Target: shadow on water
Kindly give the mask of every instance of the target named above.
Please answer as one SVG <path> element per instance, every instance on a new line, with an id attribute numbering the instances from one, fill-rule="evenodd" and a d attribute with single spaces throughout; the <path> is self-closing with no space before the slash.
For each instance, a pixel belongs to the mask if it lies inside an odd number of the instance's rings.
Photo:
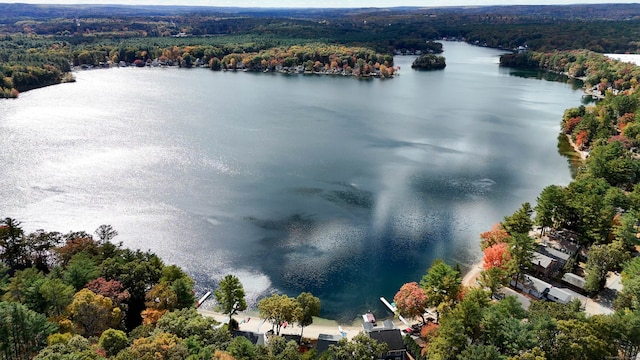
<path id="1" fill-rule="evenodd" d="M 578 172 L 580 167 L 583 165 L 583 161 L 580 156 L 576 151 L 571 145 L 566 135 L 561 133 L 560 133 L 558 137 L 558 143 L 557 147 L 558 149 L 558 153 L 567 159 L 572 178 L 575 178 Z"/>
<path id="2" fill-rule="evenodd" d="M 571 85 L 572 89 L 575 90 L 581 89 L 584 85 L 584 83 L 582 80 L 570 77 L 566 75 L 553 72 L 538 70 L 533 70 L 513 69 L 509 74 L 513 76 L 524 78 L 533 79 L 544 80 L 548 81 L 565 83 Z"/>

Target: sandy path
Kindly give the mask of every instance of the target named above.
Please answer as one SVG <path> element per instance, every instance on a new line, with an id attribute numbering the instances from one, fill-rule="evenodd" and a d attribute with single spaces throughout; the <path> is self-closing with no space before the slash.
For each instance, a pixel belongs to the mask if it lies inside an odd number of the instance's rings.
<path id="1" fill-rule="evenodd" d="M 480 276 L 480 274 L 483 269 L 482 265 L 482 261 L 478 261 L 480 262 L 474 264 L 471 268 L 465 275 L 462 280 L 462 285 L 469 287 L 475 287 L 479 286 L 476 281 Z"/>

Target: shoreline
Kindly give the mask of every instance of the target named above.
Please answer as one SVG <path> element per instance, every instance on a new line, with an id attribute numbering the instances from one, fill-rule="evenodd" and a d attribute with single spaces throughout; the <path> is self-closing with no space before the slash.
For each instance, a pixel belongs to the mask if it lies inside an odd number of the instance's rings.
<path id="1" fill-rule="evenodd" d="M 303 338 L 314 339 L 318 339 L 320 334 L 329 335 L 342 336 L 350 340 L 357 335 L 364 331 L 362 324 L 358 325 L 358 319 L 350 324 L 342 324 L 335 320 L 314 317 L 314 322 L 303 329 L 294 323 L 282 328 L 279 335 L 300 335 L 301 329 Z M 238 321 L 240 331 L 248 331 L 266 334 L 272 327 L 271 323 L 259 317 L 258 313 L 254 311 L 245 311 L 232 316 Z M 227 323 L 229 316 L 213 310 L 197 309 L 198 313 L 204 316 L 213 318 L 220 323 Z M 394 317 L 393 321 L 395 328 L 400 329 L 407 327 Z"/>
<path id="2" fill-rule="evenodd" d="M 337 335 L 341 335 L 339 329 L 341 328 L 349 340 L 364 330 L 360 319 L 356 319 L 352 322 L 341 322 L 335 319 L 318 317 L 314 317 L 314 322 L 310 325 L 304 328 L 303 334 L 305 338 L 313 338 L 317 339 L 319 334 Z M 254 310 L 247 310 L 233 316 L 234 319 L 238 320 L 241 331 L 249 331 L 265 333 L 271 329 L 271 324 L 260 317 L 258 312 Z M 477 281 L 483 269 L 483 261 L 479 260 L 464 274 L 460 285 L 471 288 L 480 286 Z M 204 316 L 212 317 L 220 323 L 226 323 L 229 316 L 216 311 L 198 307 L 197 312 Z M 281 335 L 299 335 L 301 329 L 296 323 L 281 329 Z M 394 316 L 391 320 L 396 328 L 402 329 L 407 326 Z M 378 319 L 378 323 L 390 319 L 386 317 Z M 414 319 L 406 319 L 411 323 L 420 321 Z"/>
<path id="3" fill-rule="evenodd" d="M 564 134 L 575 153 L 577 153 L 582 161 L 586 161 L 588 157 L 589 153 L 586 151 L 582 151 L 575 143 L 572 139 L 570 135 L 566 134 Z"/>
<path id="4" fill-rule="evenodd" d="M 483 268 L 483 260 L 479 260 L 479 261 L 473 264 L 472 266 L 463 277 L 462 282 L 461 280 L 461 285 L 468 287 L 478 287 L 479 285 L 477 281 Z"/>

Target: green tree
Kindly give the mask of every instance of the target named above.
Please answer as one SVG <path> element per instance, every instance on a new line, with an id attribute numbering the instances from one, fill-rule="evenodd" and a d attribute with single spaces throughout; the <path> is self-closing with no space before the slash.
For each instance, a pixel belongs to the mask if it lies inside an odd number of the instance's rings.
<path id="1" fill-rule="evenodd" d="M 295 341 L 287 341 L 284 337 L 278 336 L 274 336 L 269 339 L 267 346 L 258 348 L 258 354 L 257 358 L 267 360 L 267 359 L 282 360 L 298 360 L 301 358 L 298 345 Z"/>
<path id="2" fill-rule="evenodd" d="M 302 338 L 304 327 L 311 325 L 313 322 L 313 318 L 319 316 L 320 314 L 321 303 L 319 298 L 314 296 L 308 292 L 302 292 L 296 299 L 300 310 L 299 315 L 296 320 L 301 328 L 301 342 Z"/>
<path id="3" fill-rule="evenodd" d="M 496 347 L 492 345 L 478 345 L 474 344 L 465 348 L 457 357 L 457 359 L 462 360 L 489 360 L 504 359 L 504 356 L 501 356 Z"/>
<path id="4" fill-rule="evenodd" d="M 629 309 L 635 311 L 640 311 L 640 257 L 635 257 L 624 265 L 623 270 L 621 273 L 621 281 L 623 288 L 622 292 L 616 300 L 616 307 L 619 309 Z"/>
<path id="5" fill-rule="evenodd" d="M 619 224 L 614 229 L 614 233 L 615 239 L 623 242 L 627 246 L 635 246 L 638 242 L 636 224 L 639 218 L 637 212 L 628 212 L 621 215 L 619 219 Z"/>
<path id="6" fill-rule="evenodd" d="M 511 259 L 510 263 L 512 267 L 511 273 L 515 275 L 516 286 L 520 277 L 527 272 L 531 265 L 531 260 L 536 247 L 535 240 L 526 234 L 524 233 L 517 233 L 511 237 L 509 244 L 509 251 L 511 255 Z"/>
<path id="7" fill-rule="evenodd" d="M 439 320 L 440 312 L 452 306 L 456 302 L 461 289 L 461 277 L 459 272 L 455 270 L 441 260 L 437 258 L 420 281 L 420 285 L 425 291 L 427 298 L 427 305 L 436 307 L 437 322 Z"/>
<path id="8" fill-rule="evenodd" d="M 480 289 L 476 288 L 472 288 L 466 297 L 451 310 L 447 313 L 443 314 L 442 319 L 436 333 L 437 336 L 432 340 L 427 348 L 427 359 L 448 360 L 457 359 L 457 356 L 463 352 L 468 345 L 473 343 L 479 339 L 482 334 L 480 324 L 484 309 L 488 307 L 490 302 L 487 293 Z"/>
<path id="9" fill-rule="evenodd" d="M 552 227 L 558 227 L 564 217 L 565 207 L 564 191 L 562 187 L 555 185 L 551 185 L 544 188 L 538 197 L 535 209 L 535 224 L 541 227 L 541 234 L 544 234 L 545 229 Z"/>
<path id="10" fill-rule="evenodd" d="M 630 259 L 630 255 L 624 243 L 620 241 L 616 241 L 606 245 L 594 245 L 590 247 L 585 268 L 587 275 L 586 279 L 585 290 L 591 293 L 597 293 L 605 287 L 607 273 Z"/>
<path id="11" fill-rule="evenodd" d="M 579 238 L 583 243 L 590 244 L 595 242 L 600 243 L 606 242 L 610 234 L 614 216 L 617 214 L 617 206 L 606 199 L 614 199 L 618 197 L 612 192 L 612 196 L 608 197 L 606 196 L 613 189 L 605 180 L 591 177 L 580 177 L 567 186 L 567 197 L 571 211 L 571 218 L 567 219 L 566 227 L 575 230 L 581 235 Z"/>
<path id="12" fill-rule="evenodd" d="M 584 320 L 558 320 L 558 326 L 557 345 L 553 354 L 548 354 L 549 358 L 561 360 L 580 359 L 591 359 L 595 360 L 599 359 L 616 358 L 617 354 L 614 341 L 607 339 L 609 331 L 601 327 L 598 315 Z"/>
<path id="13" fill-rule="evenodd" d="M 15 219 L 7 217 L 3 220 L 0 220 L 0 260 L 4 262 L 10 269 L 14 270 L 26 267 L 25 261 L 28 256 L 24 243 L 24 233 L 21 227 L 20 228 L 21 223 Z"/>
<path id="14" fill-rule="evenodd" d="M 228 346 L 227 351 L 237 360 L 251 360 L 255 359 L 256 355 L 256 349 L 254 345 L 250 341 L 244 337 L 238 336 L 231 341 Z"/>
<path id="15" fill-rule="evenodd" d="M 38 230 L 32 233 L 31 233 L 24 238 L 24 245 L 28 254 L 26 258 L 26 265 L 35 267 L 44 272 L 49 271 L 49 265 L 52 261 L 52 250 L 61 243 L 62 237 L 60 233 L 56 232 L 46 232 L 42 230 Z"/>
<path id="16" fill-rule="evenodd" d="M 107 225 L 103 224 L 98 227 L 94 232 L 97 236 L 100 242 L 103 243 L 109 242 L 115 237 L 119 234 L 118 233 L 111 225 Z"/>
<path id="17" fill-rule="evenodd" d="M 37 360 L 73 360 L 77 359 L 88 360 L 100 360 L 105 358 L 97 353 L 92 349 L 89 341 L 85 338 L 79 335 L 75 335 L 66 342 L 61 342 L 49 344 L 46 348 L 42 349 L 34 359 Z"/>
<path id="18" fill-rule="evenodd" d="M 194 281 L 176 265 L 171 265 L 169 266 L 165 266 L 162 271 L 163 275 L 160 280 L 160 283 L 165 283 L 169 285 L 176 296 L 176 308 L 182 308 L 194 306 L 196 300 L 195 299 L 193 289 Z"/>
<path id="19" fill-rule="evenodd" d="M 636 359 L 640 351 L 640 313 L 636 311 L 620 311 L 609 317 L 612 325 L 613 332 L 612 336 L 616 341 L 618 348 L 624 359 Z"/>
<path id="20" fill-rule="evenodd" d="M 41 271 L 34 268 L 27 268 L 27 269 L 16 271 L 13 277 L 10 279 L 9 283 L 5 288 L 5 293 L 2 298 L 6 301 L 13 301 L 22 303 L 30 309 L 37 312 L 45 312 L 45 302 L 40 293 L 40 288 L 45 281 L 45 278 Z"/>
<path id="21" fill-rule="evenodd" d="M 124 356 L 128 355 L 133 356 L 133 359 L 147 360 L 164 359 L 186 359 L 189 354 L 188 350 L 184 344 L 184 341 L 175 335 L 164 332 L 154 332 L 151 336 L 137 339 L 135 339 L 130 347 L 120 352 L 119 357 L 125 353 Z"/>
<path id="22" fill-rule="evenodd" d="M 122 313 L 120 309 L 114 305 L 110 298 L 98 295 L 87 289 L 82 289 L 74 295 L 73 300 L 67 309 L 70 318 L 79 333 L 84 336 L 98 336 L 104 331 L 109 328 L 118 326 L 122 318 Z"/>
<path id="23" fill-rule="evenodd" d="M 479 282 L 483 287 L 488 288 L 491 294 L 495 294 L 502 287 L 508 284 L 509 280 L 508 272 L 504 269 L 499 267 L 493 267 L 489 269 L 481 271 L 480 276 Z"/>
<path id="24" fill-rule="evenodd" d="M 117 353 L 128 346 L 128 339 L 126 333 L 120 330 L 110 329 L 106 329 L 101 335 L 98 343 L 101 348 L 105 350 L 107 356 L 110 357 L 117 355 Z"/>
<path id="25" fill-rule="evenodd" d="M 485 344 L 494 346 L 501 355 L 514 356 L 532 347 L 536 344 L 536 339 L 529 323 L 522 321 L 526 316 L 526 313 L 515 297 L 510 296 L 496 304 L 493 304 L 483 311 L 482 318 L 480 325 L 481 331 L 481 338 L 479 342 Z"/>
<path id="26" fill-rule="evenodd" d="M 516 234 L 528 234 L 531 230 L 533 226 L 533 221 L 531 217 L 533 213 L 533 210 L 529 202 L 524 202 L 521 207 L 517 210 L 510 216 L 505 217 L 502 223 L 502 227 L 511 235 L 513 236 Z"/>
<path id="27" fill-rule="evenodd" d="M 385 343 L 381 343 L 361 332 L 350 341 L 345 338 L 340 340 L 337 345 L 330 345 L 329 350 L 332 355 L 331 360 L 337 360 L 369 359 L 377 359 L 388 351 L 388 345 Z"/>
<path id="28" fill-rule="evenodd" d="M 73 286 L 65 284 L 60 278 L 47 278 L 42 284 L 39 289 L 39 291 L 45 304 L 47 310 L 47 314 L 52 317 L 59 317 L 63 315 L 67 306 L 71 303 L 75 291 Z"/>
<path id="29" fill-rule="evenodd" d="M 291 323 L 300 317 L 301 309 L 296 299 L 283 294 L 284 295 L 273 294 L 272 296 L 261 299 L 258 303 L 258 308 L 261 318 L 264 318 L 272 324 L 272 331 L 275 327 L 275 335 L 279 335 L 282 327 L 287 323 Z"/>
<path id="30" fill-rule="evenodd" d="M 239 279 L 233 275 L 226 275 L 220 282 L 218 287 L 214 293 L 220 310 L 224 314 L 229 314 L 229 320 L 238 311 L 244 311 L 247 307 L 244 289 Z"/>
<path id="31" fill-rule="evenodd" d="M 530 349 L 522 353 L 512 357 L 508 359 L 510 360 L 547 360 L 546 355 L 544 351 L 538 347 L 534 347 L 533 349 Z"/>
<path id="32" fill-rule="evenodd" d="M 101 265 L 102 275 L 106 280 L 118 280 L 129 294 L 126 322 L 127 329 L 132 329 L 140 325 L 142 320 L 140 314 L 145 308 L 145 296 L 147 291 L 157 284 L 162 276 L 162 272 L 164 265 L 158 256 L 150 252 L 134 251 L 127 249 L 117 249 L 114 255 L 104 260 Z"/>
<path id="33" fill-rule="evenodd" d="M 231 340 L 231 335 L 226 327 L 222 327 L 216 328 L 215 321 L 211 318 L 200 315 L 195 308 L 184 308 L 166 313 L 157 323 L 157 329 L 176 335 L 182 339 L 193 338 L 203 345 L 211 345 L 216 349 L 224 350 Z"/>
<path id="34" fill-rule="evenodd" d="M 46 346 L 46 338 L 57 330 L 57 325 L 47 321 L 45 316 L 29 309 L 25 306 L 16 302 L 0 302 L 0 357 L 7 360 L 20 359 L 30 359 L 39 351 Z"/>
<path id="35" fill-rule="evenodd" d="M 164 283 L 160 283 L 153 286 L 149 291 L 146 296 L 146 300 L 145 304 L 148 309 L 163 310 L 172 310 L 177 309 L 177 297 L 175 293 L 171 288 L 171 287 Z"/>
<path id="36" fill-rule="evenodd" d="M 83 252 L 76 254 L 72 257 L 67 266 L 64 273 L 64 278 L 65 282 L 73 286 L 76 291 L 82 289 L 85 285 L 99 276 L 99 269 L 95 262 L 90 258 L 88 254 Z"/>

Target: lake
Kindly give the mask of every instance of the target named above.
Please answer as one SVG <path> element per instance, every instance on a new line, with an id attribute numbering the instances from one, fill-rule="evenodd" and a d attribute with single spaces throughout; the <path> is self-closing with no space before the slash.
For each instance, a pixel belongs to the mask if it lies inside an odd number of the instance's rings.
<path id="1" fill-rule="evenodd" d="M 392 80 L 366 80 L 337 76 L 218 72 L 201 69 L 119 68 L 77 72 L 77 82 L 25 92 L 16 100 L 0 100 L 0 216 L 20 219 L 26 231 L 94 231 L 100 224 L 110 224 L 120 233 L 116 240 L 128 247 L 154 251 L 170 264 L 178 264 L 197 280 L 198 296 L 229 272 L 240 277 L 250 301 L 276 290 L 294 296 L 306 290 L 321 298 L 323 317 L 351 320 L 370 308 L 384 315 L 379 297 L 390 299 L 404 282 L 419 281 L 435 258 L 466 268 L 481 258 L 478 235 L 528 201 L 533 203 L 541 190 L 549 184 L 566 185 L 571 180 L 570 163 L 556 151 L 563 110 L 580 105 L 582 92 L 566 84 L 519 77 L 497 64 L 501 51 L 445 41 L 446 70 L 420 73 L 409 68 L 414 57 L 395 57 L 401 75 Z"/>

